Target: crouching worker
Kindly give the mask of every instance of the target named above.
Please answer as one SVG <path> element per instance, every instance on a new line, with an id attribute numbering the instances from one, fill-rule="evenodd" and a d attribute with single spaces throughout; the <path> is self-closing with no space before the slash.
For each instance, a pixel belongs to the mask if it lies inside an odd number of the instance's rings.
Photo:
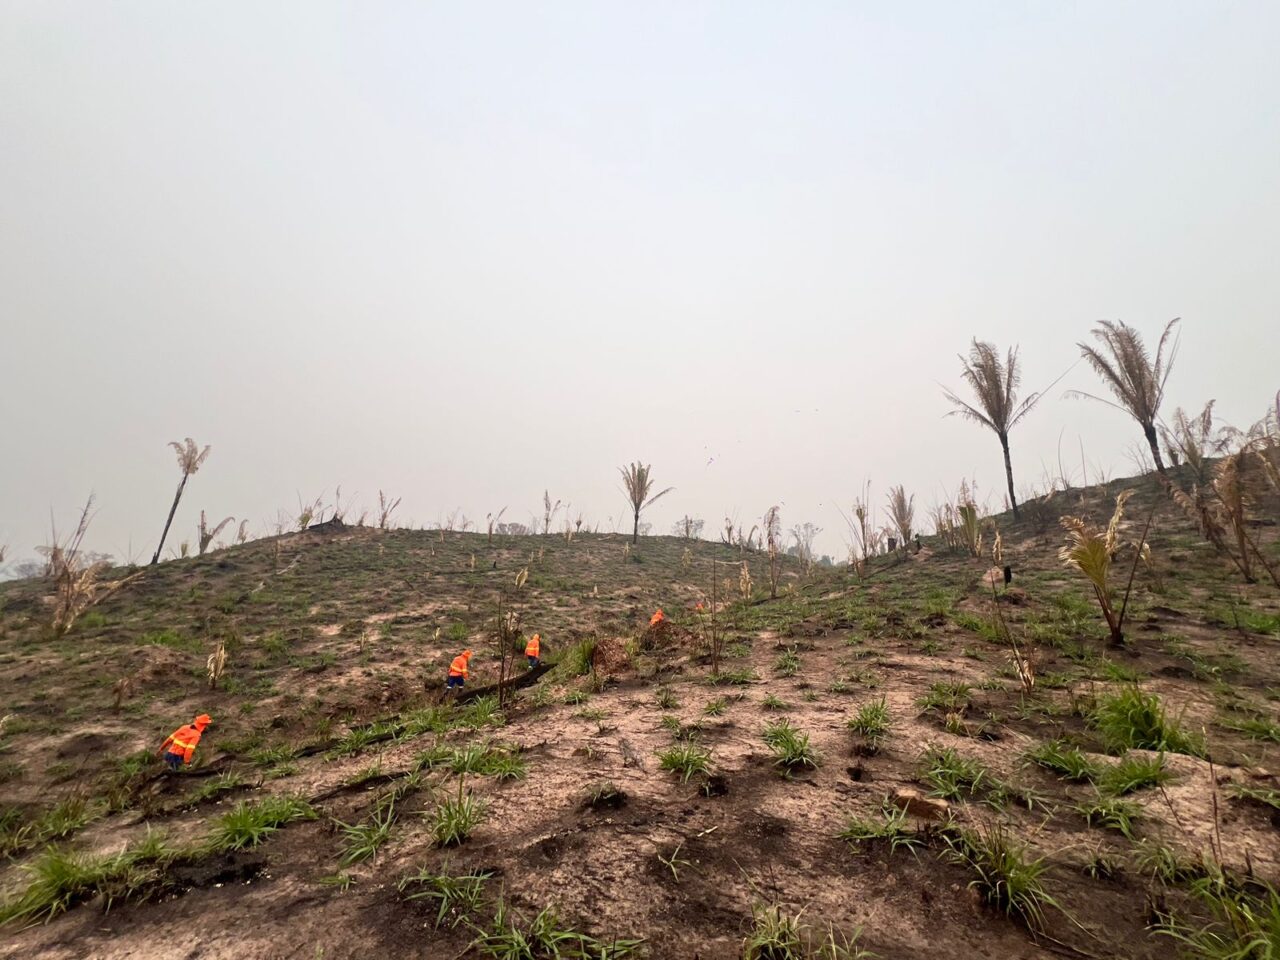
<path id="1" fill-rule="evenodd" d="M 538 667 L 540 663 L 540 634 L 534 633 L 528 642 L 525 649 L 525 654 L 528 660 L 528 668 L 532 670 Z"/>
<path id="2" fill-rule="evenodd" d="M 446 685 L 447 689 L 457 688 L 462 690 L 469 675 L 469 661 L 472 655 L 472 651 L 468 649 L 453 659 L 449 667 Z"/>
<path id="3" fill-rule="evenodd" d="M 208 714 L 202 714 L 194 718 L 193 722 L 176 730 L 164 741 L 158 753 L 162 757 L 169 770 L 175 771 L 191 763 L 192 757 L 204 731 L 212 721 Z"/>

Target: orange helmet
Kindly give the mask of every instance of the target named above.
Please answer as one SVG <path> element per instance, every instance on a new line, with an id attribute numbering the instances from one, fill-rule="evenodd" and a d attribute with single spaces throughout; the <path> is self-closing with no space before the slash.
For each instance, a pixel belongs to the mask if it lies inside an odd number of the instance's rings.
<path id="1" fill-rule="evenodd" d="M 461 656 L 469 659 L 474 655 L 470 649 L 466 649 L 462 652 Z"/>
<path id="2" fill-rule="evenodd" d="M 202 729 L 212 723 L 210 715 L 202 714 L 194 718 L 193 725 Z"/>

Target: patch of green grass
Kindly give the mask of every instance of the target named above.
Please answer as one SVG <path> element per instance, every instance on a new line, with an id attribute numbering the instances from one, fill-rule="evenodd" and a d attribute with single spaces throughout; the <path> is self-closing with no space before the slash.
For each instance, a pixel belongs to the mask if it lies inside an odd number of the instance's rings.
<path id="1" fill-rule="evenodd" d="M 892 719 L 887 709 L 885 696 L 863 705 L 855 715 L 848 720 L 848 727 L 854 732 L 866 738 L 871 745 L 878 747 L 888 733 L 892 725 Z"/>
<path id="2" fill-rule="evenodd" d="M 707 682 L 713 685 L 744 685 L 756 682 L 759 678 L 752 669 L 744 668 L 737 670 L 722 670 L 718 673 L 708 678 Z"/>
<path id="3" fill-rule="evenodd" d="M 663 686 L 658 689 L 655 694 L 655 700 L 659 708 L 665 710 L 672 710 L 680 708 L 680 703 L 678 699 L 670 688 Z"/>
<path id="4" fill-rule="evenodd" d="M 963 711 L 968 705 L 972 689 L 969 685 L 958 682 L 939 682 L 933 684 L 925 695 L 918 701 L 920 706 L 926 710 L 937 710 L 945 712 Z"/>
<path id="5" fill-rule="evenodd" d="M 1142 675 L 1138 670 L 1107 658 L 1100 658 L 1092 664 L 1094 677 L 1101 680 L 1115 682 L 1136 684 L 1142 679 Z"/>
<path id="6" fill-rule="evenodd" d="M 255 847 L 281 827 L 293 821 L 316 819 L 316 811 L 304 799 L 294 796 L 273 796 L 256 803 L 241 801 L 230 811 L 215 820 L 211 831 L 205 842 L 205 848 L 210 852 L 226 852 Z"/>
<path id="7" fill-rule="evenodd" d="M 141 644 L 148 645 L 165 646 L 179 651 L 191 653 L 200 652 L 202 645 L 198 639 L 184 636 L 171 629 L 166 629 L 145 634 L 141 639 Z"/>
<path id="8" fill-rule="evenodd" d="M 851 843 L 865 843 L 882 841 L 888 844 L 891 852 L 895 852 L 900 848 L 911 850 L 920 845 L 920 841 L 915 832 L 907 826 L 907 812 L 895 806 L 886 798 L 882 805 L 880 818 L 866 818 L 853 815 L 848 819 L 844 828 L 836 837 Z"/>
<path id="9" fill-rule="evenodd" d="M 662 770 L 674 772 L 679 776 L 682 783 L 687 783 L 694 775 L 707 775 L 711 768 L 711 756 L 710 751 L 692 742 L 683 742 L 657 753 Z"/>
<path id="10" fill-rule="evenodd" d="M 796 647 L 793 646 L 778 656 L 774 664 L 774 672 L 781 677 L 793 677 L 801 670 L 801 662 Z"/>
<path id="11" fill-rule="evenodd" d="M 1099 775 L 1100 768 L 1097 763 L 1078 748 L 1062 740 L 1051 740 L 1042 743 L 1026 755 L 1028 760 L 1053 772 L 1063 779 L 1079 782 L 1091 781 Z"/>
<path id="12" fill-rule="evenodd" d="M 501 726 L 506 723 L 506 719 L 499 707 L 497 696 L 491 695 L 477 698 L 456 711 L 456 725 L 464 728 L 475 729 L 487 726 Z"/>
<path id="13" fill-rule="evenodd" d="M 931 795 L 949 800 L 961 800 L 968 796 L 973 796 L 988 777 L 988 771 L 979 761 L 961 756 L 952 748 L 930 747 L 922 757 L 919 773 L 920 780 L 931 788 Z"/>
<path id="14" fill-rule="evenodd" d="M 1268 806 L 1275 810 L 1280 812 L 1280 791 L 1273 789 L 1232 782 L 1227 785 L 1227 793 L 1234 798 L 1249 801 Z"/>
<path id="15" fill-rule="evenodd" d="M 193 806 L 241 787 L 244 783 L 243 776 L 233 771 L 227 771 L 203 783 L 187 797 L 187 803 Z"/>
<path id="16" fill-rule="evenodd" d="M 438 804 L 430 818 L 430 827 L 432 835 L 437 846 L 446 847 L 460 844 L 469 838 L 473 831 L 483 820 L 487 811 L 487 803 L 468 792 L 455 797 L 446 798 Z"/>
<path id="17" fill-rule="evenodd" d="M 1045 887 L 1041 878 L 1045 869 L 1044 858 L 1031 859 L 1027 848 L 1011 837 L 1002 826 L 986 830 L 958 830 L 944 834 L 948 849 L 948 858 L 967 867 L 976 875 L 968 886 L 976 891 L 988 905 L 1033 930 L 1044 930 L 1046 908 L 1062 909 Z"/>
<path id="18" fill-rule="evenodd" d="M 770 693 L 764 697 L 761 704 L 763 709 L 774 711 L 784 711 L 790 709 L 790 705 L 774 694 Z"/>
<path id="19" fill-rule="evenodd" d="M 1218 719 L 1218 725 L 1225 729 L 1244 734 L 1249 740 L 1274 743 L 1280 743 L 1280 724 L 1262 715 L 1242 716 L 1232 715 Z"/>
<path id="20" fill-rule="evenodd" d="M 1102 771 L 1097 780 L 1099 789 L 1104 793 L 1117 797 L 1148 787 L 1162 785 L 1173 779 L 1173 774 L 1167 769 L 1163 754 L 1158 754 L 1154 757 L 1139 755 L 1127 755 L 1118 762 Z"/>
<path id="21" fill-rule="evenodd" d="M 99 855 L 71 852 L 50 846 L 35 860 L 24 868 L 31 880 L 24 891 L 14 899 L 0 906 L 0 923 L 47 921 L 79 903 L 102 895 L 106 907 L 117 901 L 126 899 L 156 884 L 161 876 L 160 867 L 178 855 L 169 845 L 162 834 L 149 832 L 143 840 L 119 854 Z"/>
<path id="22" fill-rule="evenodd" d="M 368 819 L 360 823 L 350 824 L 340 821 L 335 821 L 346 842 L 346 847 L 340 860 L 341 866 L 348 866 L 375 857 L 378 849 L 390 838 L 391 831 L 396 819 L 394 802 L 380 805 L 373 811 Z"/>
<path id="23" fill-rule="evenodd" d="M 1136 843 L 1134 849 L 1134 863 L 1140 873 L 1166 885 L 1188 883 L 1207 874 L 1203 861 L 1197 861 L 1181 856 L 1175 849 L 1150 838 L 1144 838 Z"/>
<path id="24" fill-rule="evenodd" d="M 799 915 L 788 915 L 777 905 L 765 906 L 753 906 L 752 928 L 742 943 L 742 960 L 805 960 L 808 954 Z"/>
<path id="25" fill-rule="evenodd" d="M 598 640 L 593 637 L 589 637 L 575 643 L 564 650 L 556 662 L 556 672 L 559 677 L 569 679 L 585 675 L 591 672 L 591 667 Z"/>
<path id="26" fill-rule="evenodd" d="M 774 764 L 786 774 L 802 768 L 816 769 L 820 764 L 820 757 L 817 751 L 811 746 L 809 734 L 801 732 L 786 719 L 782 718 L 767 725 L 763 733 L 763 739 L 774 755 Z"/>
<path id="27" fill-rule="evenodd" d="M 703 711 L 704 715 L 714 717 L 723 715 L 727 710 L 729 703 L 728 699 L 724 697 L 719 697 L 710 701 L 704 706 Z"/>
<path id="28" fill-rule="evenodd" d="M 1187 754 L 1203 758 L 1206 754 L 1204 742 L 1195 735 L 1184 733 L 1177 722 L 1167 717 L 1159 697 L 1154 694 L 1145 694 L 1135 685 L 1101 697 L 1087 718 L 1087 723 L 1101 735 L 1108 750 L 1116 753 L 1129 749 L 1142 749 L 1155 751 Z"/>
<path id="29" fill-rule="evenodd" d="M 1080 804 L 1076 808 L 1090 826 L 1097 826 L 1118 831 L 1128 839 L 1133 840 L 1132 823 L 1140 814 L 1139 808 L 1131 801 L 1099 792 L 1094 797 Z"/>
<path id="30" fill-rule="evenodd" d="M 612 938 L 601 940 L 581 932 L 565 924 L 551 907 L 544 908 L 530 921 L 514 915 L 501 898 L 497 902 L 494 916 L 487 928 L 478 928 L 470 948 L 493 960 L 611 960 L 620 960 L 636 953 L 644 941 L 637 939 Z"/>
<path id="31" fill-rule="evenodd" d="M 452 929 L 470 921 L 471 916 L 479 911 L 484 903 L 484 885 L 493 875 L 488 872 L 470 872 L 457 875 L 447 872 L 447 863 L 443 872 L 435 873 L 425 866 L 416 874 L 403 878 L 398 885 L 398 890 L 406 900 L 425 900 L 435 904 L 437 909 L 434 927 L 439 928 L 447 922 Z"/>
<path id="32" fill-rule="evenodd" d="M 1186 919 L 1174 913 L 1160 919 L 1156 932 L 1172 937 L 1180 944 L 1182 953 L 1193 960 L 1272 960 L 1280 954 L 1280 894 L 1272 885 L 1256 880 L 1248 887 L 1217 875 L 1192 882 L 1192 892 L 1207 913 L 1207 919 Z"/>
<path id="33" fill-rule="evenodd" d="M 356 882 L 356 877 L 351 873 L 344 871 L 340 871 L 336 873 L 319 878 L 319 882 L 323 885 L 333 887 L 344 893 Z"/>
<path id="34" fill-rule="evenodd" d="M 101 814 L 100 807 L 92 806 L 83 796 L 73 795 L 62 800 L 33 819 L 24 821 L 15 809 L 0 820 L 0 856 L 9 856 L 24 850 L 42 846 L 71 836 Z"/>

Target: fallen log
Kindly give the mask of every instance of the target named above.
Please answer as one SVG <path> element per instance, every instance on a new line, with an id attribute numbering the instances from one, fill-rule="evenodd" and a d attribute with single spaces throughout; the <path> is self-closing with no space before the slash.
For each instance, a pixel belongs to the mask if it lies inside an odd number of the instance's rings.
<path id="1" fill-rule="evenodd" d="M 532 685 L 553 668 L 553 665 L 544 663 L 538 667 L 509 678 L 503 683 L 496 683 L 473 689 L 463 688 L 463 691 L 454 697 L 454 702 L 463 703 L 485 696 L 494 695 L 504 689 L 508 691 L 519 689 Z M 441 700 L 445 699 L 447 695 L 442 695 Z"/>

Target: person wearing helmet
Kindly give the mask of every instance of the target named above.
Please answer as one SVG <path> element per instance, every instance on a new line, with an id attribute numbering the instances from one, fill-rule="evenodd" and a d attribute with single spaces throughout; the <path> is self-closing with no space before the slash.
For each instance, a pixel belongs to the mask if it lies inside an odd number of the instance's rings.
<path id="1" fill-rule="evenodd" d="M 448 672 L 446 684 L 447 689 L 457 688 L 462 690 L 469 675 L 469 661 L 473 654 L 471 650 L 466 649 L 451 662 Z"/>
<path id="2" fill-rule="evenodd" d="M 528 669 L 536 669 L 540 663 L 540 634 L 534 633 L 528 642 L 525 649 L 525 654 L 528 660 Z"/>
<path id="3" fill-rule="evenodd" d="M 205 729 L 211 724 L 211 718 L 206 713 L 195 717 L 192 723 L 175 730 L 163 743 L 157 755 L 162 756 L 169 770 L 175 771 L 191 763 L 192 757 Z"/>

